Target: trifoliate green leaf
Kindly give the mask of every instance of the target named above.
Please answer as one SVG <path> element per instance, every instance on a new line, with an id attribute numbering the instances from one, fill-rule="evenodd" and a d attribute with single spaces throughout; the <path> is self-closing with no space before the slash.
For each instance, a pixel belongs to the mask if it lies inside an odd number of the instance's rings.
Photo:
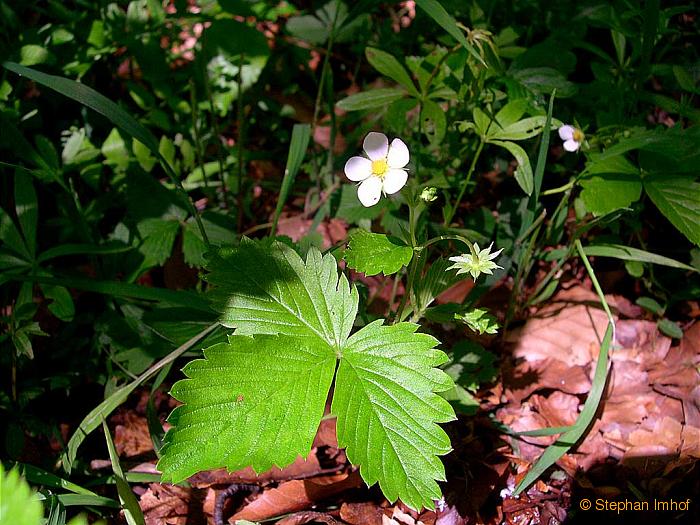
<path id="1" fill-rule="evenodd" d="M 481 308 L 475 308 L 455 315 L 455 319 L 468 325 L 472 330 L 481 334 L 496 334 L 498 330 L 499 325 L 495 317 L 485 309 Z"/>
<path id="2" fill-rule="evenodd" d="M 0 523 L 4 525 L 36 525 L 40 523 L 43 516 L 43 510 L 42 505 L 39 500 L 34 497 L 32 490 L 16 469 L 5 472 L 2 463 L 0 463 Z"/>
<path id="3" fill-rule="evenodd" d="M 383 326 L 381 320 L 368 325 L 348 339 L 337 374 L 332 410 L 337 416 L 338 444 L 347 448 L 347 455 L 351 462 L 360 465 L 361 476 L 370 485 L 378 482 L 385 496 L 392 502 L 399 498 L 412 508 L 434 508 L 433 499 L 439 499 L 441 492 L 435 480 L 445 480 L 444 468 L 438 456 L 448 453 L 451 449 L 449 437 L 436 423 L 449 421 L 455 418 L 452 406 L 434 392 L 446 391 L 453 386 L 452 380 L 443 371 L 433 368 L 447 361 L 447 355 L 433 347 L 439 342 L 429 335 L 414 333 L 419 326 L 411 323 Z"/>
<path id="4" fill-rule="evenodd" d="M 279 242 L 273 242 L 270 246 L 244 238 L 238 248 L 220 251 L 208 266 L 210 272 L 205 279 L 217 288 L 213 294 L 215 305 L 222 314 L 221 323 L 225 326 L 238 329 L 236 333 L 240 335 L 267 334 L 282 334 L 299 336 L 303 338 L 316 338 L 337 349 L 348 337 L 357 313 L 358 295 L 355 289 L 351 289 L 346 278 L 338 275 L 336 259 L 330 254 L 323 256 L 315 247 L 309 251 L 306 262 L 291 248 Z"/>
<path id="5" fill-rule="evenodd" d="M 667 177 L 659 175 L 644 179 L 644 188 L 651 199 L 667 219 L 693 243 L 700 245 L 700 229 L 698 225 L 700 221 L 700 183 L 694 182 L 692 178 L 684 177 Z"/>
<path id="6" fill-rule="evenodd" d="M 359 229 L 350 234 L 348 249 L 345 254 L 345 258 L 350 268 L 361 272 L 368 276 L 379 274 L 390 275 L 396 273 L 404 266 L 408 265 L 413 255 L 413 249 L 397 239 L 383 234 L 376 234 Z"/>
<path id="7" fill-rule="evenodd" d="M 398 498 L 414 508 L 433 507 L 433 500 L 441 496 L 436 480 L 444 480 L 444 469 L 438 456 L 451 450 L 448 437 L 437 424 L 455 418 L 452 408 L 435 393 L 452 388 L 453 382 L 449 376 L 435 367 L 447 361 L 445 354 L 433 348 L 438 342 L 429 335 L 415 333 L 418 325 L 406 323 L 383 327 L 381 321 L 370 324 L 348 338 L 357 312 L 358 294 L 338 272 L 335 260 L 311 247 L 305 262 L 289 247 L 278 242 L 255 242 L 245 239 L 238 248 L 219 252 L 210 262 L 208 281 L 216 285 L 215 298 L 222 312 L 222 322 L 238 330 L 229 340 L 204 350 L 204 359 L 192 361 L 183 371 L 188 378 L 175 384 L 171 394 L 184 403 L 173 411 L 168 421 L 174 425 L 166 436 L 159 467 L 165 480 L 178 481 L 200 470 L 224 466 L 231 470 L 251 466 L 258 471 L 289 465 L 300 455 L 308 454 L 323 412 L 338 358 L 340 362 L 335 379 L 333 411 L 338 417 L 339 443 L 348 447 L 348 457 L 360 466 L 362 476 L 368 484 L 378 483 L 392 502 Z"/>
<path id="8" fill-rule="evenodd" d="M 201 470 L 225 467 L 232 471 L 251 466 L 260 473 L 275 465 L 282 467 L 292 463 L 299 454 L 306 456 L 309 452 L 322 415 L 335 368 L 336 356 L 330 348 L 319 339 L 264 335 L 253 337 L 232 335 L 228 342 L 215 345 L 205 350 L 205 359 L 191 361 L 183 370 L 188 379 L 177 382 L 170 393 L 183 404 L 173 411 L 168 420 L 175 428 L 167 433 L 158 468 L 163 472 L 163 479 L 178 482 Z"/>

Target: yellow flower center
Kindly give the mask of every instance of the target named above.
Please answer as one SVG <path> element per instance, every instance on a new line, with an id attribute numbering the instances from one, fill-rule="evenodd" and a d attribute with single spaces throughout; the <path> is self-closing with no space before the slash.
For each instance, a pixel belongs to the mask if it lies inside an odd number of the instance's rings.
<path id="1" fill-rule="evenodd" d="M 574 129 L 572 136 L 573 140 L 579 143 L 579 144 L 583 142 L 584 140 L 584 135 L 582 131 L 578 129 Z"/>
<path id="2" fill-rule="evenodd" d="M 376 176 L 382 178 L 388 170 L 388 165 L 385 159 L 377 160 L 372 162 L 372 173 Z"/>

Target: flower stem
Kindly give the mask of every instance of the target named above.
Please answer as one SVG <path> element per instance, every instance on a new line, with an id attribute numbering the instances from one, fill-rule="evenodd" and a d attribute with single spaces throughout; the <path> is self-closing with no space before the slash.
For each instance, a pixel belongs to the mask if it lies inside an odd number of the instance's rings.
<path id="1" fill-rule="evenodd" d="M 393 324 L 400 323 L 403 317 L 409 295 L 411 295 L 411 300 L 413 304 L 416 300 L 413 296 L 413 285 L 417 270 L 420 257 L 420 250 L 416 250 L 417 246 L 416 235 L 416 225 L 419 214 L 416 214 L 417 203 L 413 194 L 409 206 L 409 233 L 411 245 L 414 250 L 413 255 L 409 264 L 407 283 L 394 319 Z"/>
<path id="2" fill-rule="evenodd" d="M 475 154 L 473 158 L 466 177 L 461 186 L 460 191 L 456 200 L 448 215 L 445 218 L 444 225 L 449 226 L 459 206 L 476 167 L 476 164 L 479 158 L 485 143 L 483 138 L 481 138 Z"/>

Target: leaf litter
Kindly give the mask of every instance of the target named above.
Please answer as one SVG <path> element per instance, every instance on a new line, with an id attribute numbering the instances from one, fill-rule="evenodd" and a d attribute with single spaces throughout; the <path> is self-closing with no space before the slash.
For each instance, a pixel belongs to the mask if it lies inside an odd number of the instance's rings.
<path id="1" fill-rule="evenodd" d="M 257 474 L 250 468 L 228 474 L 224 469 L 203 472 L 189 478 L 189 486 L 150 484 L 143 488 L 136 487 L 147 524 L 213 523 L 217 498 L 234 483 L 258 487 L 223 506 L 226 522 L 278 519 L 287 525 L 307 523 L 389 525 L 492 523 L 563 523 L 577 486 L 608 498 L 623 492 L 596 471 L 613 467 L 624 469 L 630 479 L 662 480 L 693 467 L 700 454 L 700 322 L 689 326 L 678 344 L 659 332 L 654 322 L 641 319 L 639 309 L 620 296 L 606 297 L 615 313 L 617 330 L 607 385 L 601 409 L 584 439 L 560 459 L 549 480 L 545 477 L 517 499 L 511 496 L 514 486 L 556 436 L 514 437 L 498 431 L 484 413 L 495 410 L 495 418 L 516 432 L 573 425 L 591 386 L 592 373 L 607 319 L 597 307 L 595 294 L 579 285 L 559 293 L 530 316 L 524 324 L 508 333 L 502 345 L 501 380 L 478 392 L 483 413 L 447 426 L 456 451 L 446 458 L 448 481 L 443 487 L 445 498 L 434 511 L 418 514 L 399 503 L 389 504 L 375 488 L 368 490 L 337 445 L 334 419 L 323 419 L 308 459 L 299 457 L 292 465 Z M 156 464 L 142 401 L 135 408 L 121 411 L 110 420 L 115 427 L 115 443 L 123 459 L 132 460 L 151 454 L 150 470 Z M 161 421 L 172 407 L 160 403 Z"/>

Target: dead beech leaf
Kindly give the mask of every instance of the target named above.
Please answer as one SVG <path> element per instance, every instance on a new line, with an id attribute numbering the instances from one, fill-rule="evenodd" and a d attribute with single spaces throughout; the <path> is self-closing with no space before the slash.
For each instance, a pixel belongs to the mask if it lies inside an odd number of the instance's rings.
<path id="1" fill-rule="evenodd" d="M 290 237 L 293 241 L 297 242 L 310 232 L 313 220 L 304 218 L 300 216 L 286 217 L 279 220 L 277 234 Z M 316 230 L 321 236 L 323 240 L 323 248 L 326 249 L 343 240 L 347 237 L 347 223 L 341 219 L 333 219 L 320 223 Z"/>
<path id="2" fill-rule="evenodd" d="M 138 415 L 133 411 L 128 410 L 116 415 L 112 418 L 112 422 L 116 422 L 114 437 L 114 441 L 117 452 L 120 456 L 133 457 L 153 451 L 153 446 L 146 418 Z"/>
<path id="3" fill-rule="evenodd" d="M 359 503 L 344 503 L 340 507 L 340 517 L 350 525 L 382 525 L 383 509 L 375 504 L 367 502 Z"/>
<path id="4" fill-rule="evenodd" d="M 139 503 L 144 514 L 145 520 L 147 525 L 185 525 L 189 511 L 190 497 L 190 489 L 172 485 L 152 483 L 140 498 Z"/>
<path id="5" fill-rule="evenodd" d="M 282 519 L 277 522 L 277 525 L 301 525 L 313 522 L 318 523 L 324 523 L 328 525 L 341 525 L 338 521 L 330 515 L 326 513 L 307 511 L 306 511 L 293 514 Z"/>
<path id="6" fill-rule="evenodd" d="M 235 523 L 235 520 L 244 519 L 252 521 L 259 521 L 284 514 L 302 511 L 308 509 L 316 502 L 326 499 L 350 489 L 361 487 L 363 483 L 357 471 L 352 473 L 318 477 L 306 480 L 292 480 L 281 483 L 278 487 L 266 490 L 230 518 L 230 523 Z"/>
<path id="7" fill-rule="evenodd" d="M 313 449 L 306 459 L 298 456 L 294 463 L 282 469 L 276 467 L 257 475 L 251 467 L 230 473 L 225 469 L 217 469 L 198 473 L 189 478 L 190 485 L 197 488 L 206 488 L 216 485 L 229 485 L 235 483 L 262 484 L 277 481 L 285 481 L 293 479 L 306 478 L 317 475 L 323 470 Z"/>
<path id="8" fill-rule="evenodd" d="M 583 366 L 589 364 L 596 355 L 608 322 L 606 314 L 601 310 L 592 306 L 582 305 L 567 306 L 560 309 L 548 307 L 539 312 L 537 317 L 531 318 L 521 329 L 512 331 L 507 340 L 516 344 L 513 353 L 514 357 L 524 359 L 529 362 L 555 358 L 569 366 Z"/>

